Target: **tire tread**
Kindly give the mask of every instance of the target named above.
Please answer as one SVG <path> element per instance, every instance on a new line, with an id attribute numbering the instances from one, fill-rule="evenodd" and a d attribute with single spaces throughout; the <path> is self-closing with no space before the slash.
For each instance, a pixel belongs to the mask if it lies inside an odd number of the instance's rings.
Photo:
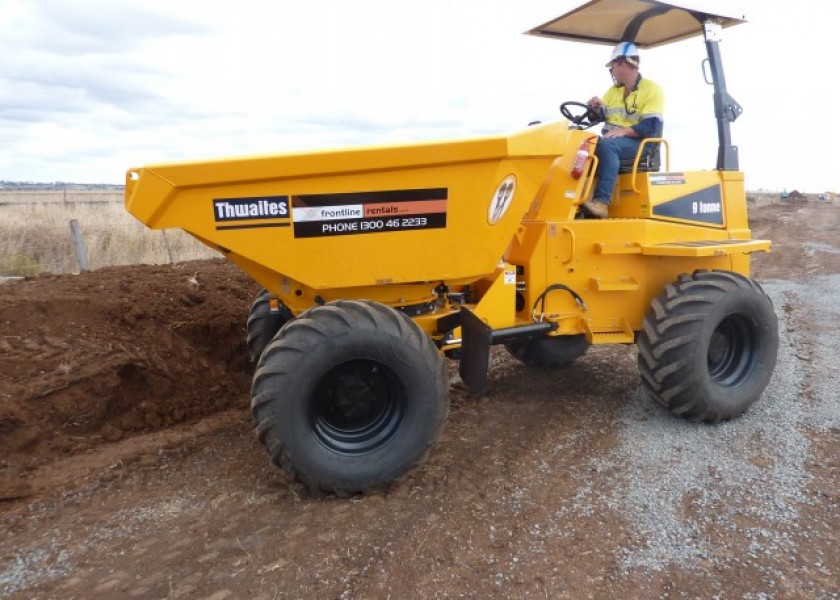
<path id="1" fill-rule="evenodd" d="M 638 338 L 638 365 L 642 380 L 654 399 L 675 414 L 695 421 L 716 422 L 737 416 L 758 398 L 747 398 L 733 404 L 736 408 L 722 408 L 721 404 L 703 396 L 697 381 L 704 376 L 696 371 L 696 349 L 704 329 L 704 321 L 714 306 L 730 294 L 747 292 L 753 296 L 750 301 L 762 311 L 769 307 L 766 325 L 772 339 L 778 340 L 776 320 L 769 297 L 757 282 L 750 278 L 734 272 L 699 270 L 691 274 L 680 275 L 675 282 L 666 285 L 661 294 L 652 301 Z M 770 378 L 766 368 L 759 373 L 750 373 L 754 387 L 759 387 L 759 395 Z M 771 363 L 775 364 L 775 348 L 768 350 L 759 348 L 759 352 L 773 352 Z"/>
<path id="2" fill-rule="evenodd" d="M 384 305 L 364 300 L 340 300 L 322 306 L 314 307 L 302 314 L 284 328 L 281 336 L 275 337 L 266 349 L 254 379 L 252 389 L 252 409 L 258 438 L 267 450 L 272 462 L 316 494 L 328 493 L 345 496 L 360 492 L 371 493 L 400 480 L 426 460 L 435 442 L 440 436 L 449 411 L 448 392 L 449 383 L 444 363 L 436 347 L 425 333 L 408 317 Z M 285 376 L 294 366 L 294 357 L 309 351 L 329 337 L 335 337 L 346 331 L 359 329 L 380 330 L 392 333 L 395 337 L 419 349 L 426 367 L 435 374 L 434 384 L 438 397 L 443 399 L 433 430 L 416 457 L 397 477 L 385 482 L 360 482 L 356 485 L 348 486 L 340 483 L 320 480 L 309 475 L 296 464 L 282 438 L 278 423 L 271 410 L 285 384 Z"/>

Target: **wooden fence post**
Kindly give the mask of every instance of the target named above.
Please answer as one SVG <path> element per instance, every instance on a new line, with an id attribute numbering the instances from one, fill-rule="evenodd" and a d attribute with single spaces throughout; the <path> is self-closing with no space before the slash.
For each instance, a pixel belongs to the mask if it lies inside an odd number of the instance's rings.
<path id="1" fill-rule="evenodd" d="M 90 271 L 90 265 L 86 246 L 78 221 L 75 219 L 71 219 L 70 222 L 71 235 L 76 256 L 80 268 L 80 272 Z"/>
<path id="2" fill-rule="evenodd" d="M 174 259 L 172 249 L 165 229 L 162 229 L 161 231 L 166 251 L 169 259 L 169 263 L 172 264 L 175 262 Z"/>

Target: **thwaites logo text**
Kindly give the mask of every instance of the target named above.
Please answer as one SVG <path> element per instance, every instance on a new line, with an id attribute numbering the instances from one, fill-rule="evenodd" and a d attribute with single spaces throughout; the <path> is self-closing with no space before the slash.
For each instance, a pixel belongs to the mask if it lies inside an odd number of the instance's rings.
<path id="1" fill-rule="evenodd" d="M 444 188 L 413 189 L 323 194 L 293 195 L 291 199 L 294 227 L 295 238 L 378 233 L 440 228 L 446 228 L 448 190 Z"/>
<path id="2" fill-rule="evenodd" d="M 214 217 L 216 222 L 221 223 L 249 220 L 267 220 L 288 219 L 290 215 L 289 196 L 278 196 L 241 198 L 230 198 L 214 199 Z"/>

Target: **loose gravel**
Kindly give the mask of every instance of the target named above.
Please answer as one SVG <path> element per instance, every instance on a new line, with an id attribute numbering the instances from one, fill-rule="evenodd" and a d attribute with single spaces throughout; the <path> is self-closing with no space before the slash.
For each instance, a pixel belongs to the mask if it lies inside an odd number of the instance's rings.
<path id="1" fill-rule="evenodd" d="M 640 568 L 658 571 L 673 565 L 689 566 L 701 560 L 733 561 L 710 542 L 710 532 L 732 531 L 751 541 L 743 561 L 761 554 L 792 553 L 801 507 L 813 501 L 808 493 L 809 430 L 836 430 L 840 424 L 840 372 L 835 359 L 840 353 L 838 331 L 802 332 L 803 315 L 811 311 L 822 313 L 819 323 L 840 323 L 840 276 L 828 276 L 803 284 L 772 280 L 763 284 L 779 315 L 780 349 L 775 373 L 761 400 L 739 419 L 713 426 L 684 422 L 657 406 L 641 388 L 631 395 L 620 414 L 621 429 L 619 445 L 607 455 L 594 458 L 589 466 L 589 481 L 584 480 L 574 510 L 582 515 L 606 509 L 628 517 L 642 545 L 621 549 L 624 570 Z M 602 492 L 598 492 L 604 472 L 614 472 L 618 480 Z M 763 524 L 744 529 L 743 522 Z"/>

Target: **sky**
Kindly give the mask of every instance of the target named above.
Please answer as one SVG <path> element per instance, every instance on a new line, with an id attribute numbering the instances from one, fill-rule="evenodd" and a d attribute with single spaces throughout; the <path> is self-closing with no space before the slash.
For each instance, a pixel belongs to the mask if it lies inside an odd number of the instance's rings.
<path id="1" fill-rule="evenodd" d="M 560 120 L 559 103 L 603 94 L 612 82 L 605 66 L 612 48 L 539 38 L 522 33 L 583 4 L 583 0 L 79 0 L 0 0 L 0 180 L 48 182 L 122 183 L 127 169 L 148 163 L 506 134 L 525 128 L 529 122 Z M 721 48 L 728 90 L 745 111 L 731 127 L 748 190 L 840 191 L 840 121 L 829 107 L 840 88 L 833 48 L 840 17 L 840 2 L 821 0 L 733 0 L 716 3 L 747 16 L 748 23 L 725 29 Z M 666 96 L 665 131 L 671 153 L 671 170 L 713 169 L 718 152 L 711 86 L 704 82 L 702 64 L 706 55 L 701 36 L 641 52 L 641 73 L 663 86 Z"/>

